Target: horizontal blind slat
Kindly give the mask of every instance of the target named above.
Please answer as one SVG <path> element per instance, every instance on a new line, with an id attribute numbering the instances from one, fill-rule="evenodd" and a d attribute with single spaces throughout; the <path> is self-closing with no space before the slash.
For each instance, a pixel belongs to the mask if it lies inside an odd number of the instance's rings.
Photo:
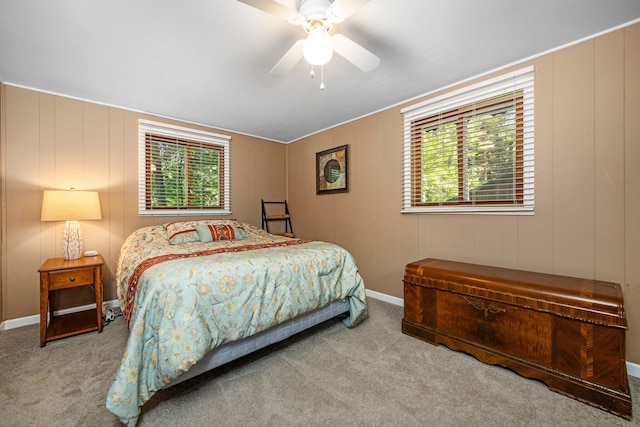
<path id="1" fill-rule="evenodd" d="M 141 120 L 139 124 L 139 140 L 141 156 L 139 160 L 139 210 L 142 215 L 148 211 L 157 211 L 170 214 L 180 211 L 209 211 L 214 208 L 222 213 L 230 213 L 229 150 L 229 137 L 221 135 Z"/>
<path id="2" fill-rule="evenodd" d="M 413 211 L 410 207 L 433 203 L 443 205 L 457 203 L 466 205 L 475 203 L 501 205 L 511 203 L 516 207 L 533 208 L 533 116 L 533 68 L 531 67 L 471 87 L 437 97 L 436 102 L 427 101 L 402 110 L 404 116 L 403 195 L 403 211 Z"/>

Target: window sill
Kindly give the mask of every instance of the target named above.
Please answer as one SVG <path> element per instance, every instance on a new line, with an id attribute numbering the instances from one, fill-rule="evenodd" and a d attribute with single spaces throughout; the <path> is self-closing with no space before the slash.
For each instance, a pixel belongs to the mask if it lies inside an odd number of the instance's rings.
<path id="1" fill-rule="evenodd" d="M 517 207 L 513 206 L 509 207 L 503 206 L 449 206 L 435 206 L 433 207 L 407 207 L 402 209 L 401 213 L 406 214 L 429 214 L 433 213 L 444 214 L 475 214 L 498 215 L 534 215 L 534 206 Z"/>
<path id="2" fill-rule="evenodd" d="M 185 209 L 175 210 L 168 209 L 166 210 L 143 210 L 139 211 L 139 216 L 211 216 L 230 215 L 233 213 L 229 210 L 225 209 L 216 209 L 202 210 L 198 209 L 192 210 Z"/>

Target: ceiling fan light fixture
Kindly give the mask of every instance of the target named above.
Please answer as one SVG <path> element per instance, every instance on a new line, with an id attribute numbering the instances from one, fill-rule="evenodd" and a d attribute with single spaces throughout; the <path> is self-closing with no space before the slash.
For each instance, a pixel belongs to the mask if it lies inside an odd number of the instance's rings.
<path id="1" fill-rule="evenodd" d="M 334 48 L 332 39 L 325 27 L 321 25 L 314 25 L 309 31 L 309 35 L 305 42 L 303 49 L 304 58 L 309 64 L 319 66 L 328 63 L 332 57 Z"/>

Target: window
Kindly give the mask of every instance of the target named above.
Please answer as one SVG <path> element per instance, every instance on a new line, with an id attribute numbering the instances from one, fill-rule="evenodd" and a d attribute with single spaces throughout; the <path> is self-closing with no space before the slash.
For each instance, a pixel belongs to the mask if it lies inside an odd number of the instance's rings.
<path id="1" fill-rule="evenodd" d="M 403 212 L 485 212 L 489 213 L 504 212 L 533 213 L 533 67 L 526 69 L 477 84 L 427 101 L 402 110 L 404 118 L 404 149 Z"/>
<path id="2" fill-rule="evenodd" d="M 230 214 L 229 149 L 229 137 L 222 135 L 143 120 L 139 120 L 139 214 L 144 215 L 157 215 Z"/>

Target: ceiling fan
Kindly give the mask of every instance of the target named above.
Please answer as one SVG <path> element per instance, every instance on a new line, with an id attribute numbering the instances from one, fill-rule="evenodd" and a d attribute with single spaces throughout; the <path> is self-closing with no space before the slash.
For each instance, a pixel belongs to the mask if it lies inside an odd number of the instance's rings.
<path id="1" fill-rule="evenodd" d="M 297 40 L 294 44 L 275 65 L 269 73 L 280 78 L 289 73 L 302 58 L 312 65 L 320 66 L 329 62 L 334 51 L 352 63 L 363 71 L 368 72 L 377 68 L 381 59 L 352 40 L 341 34 L 329 35 L 333 25 L 343 21 L 368 0 L 297 0 L 298 10 L 294 10 L 274 0 L 239 0 L 239 1 L 284 19 L 292 24 L 302 26 L 308 35 L 306 39 Z"/>

